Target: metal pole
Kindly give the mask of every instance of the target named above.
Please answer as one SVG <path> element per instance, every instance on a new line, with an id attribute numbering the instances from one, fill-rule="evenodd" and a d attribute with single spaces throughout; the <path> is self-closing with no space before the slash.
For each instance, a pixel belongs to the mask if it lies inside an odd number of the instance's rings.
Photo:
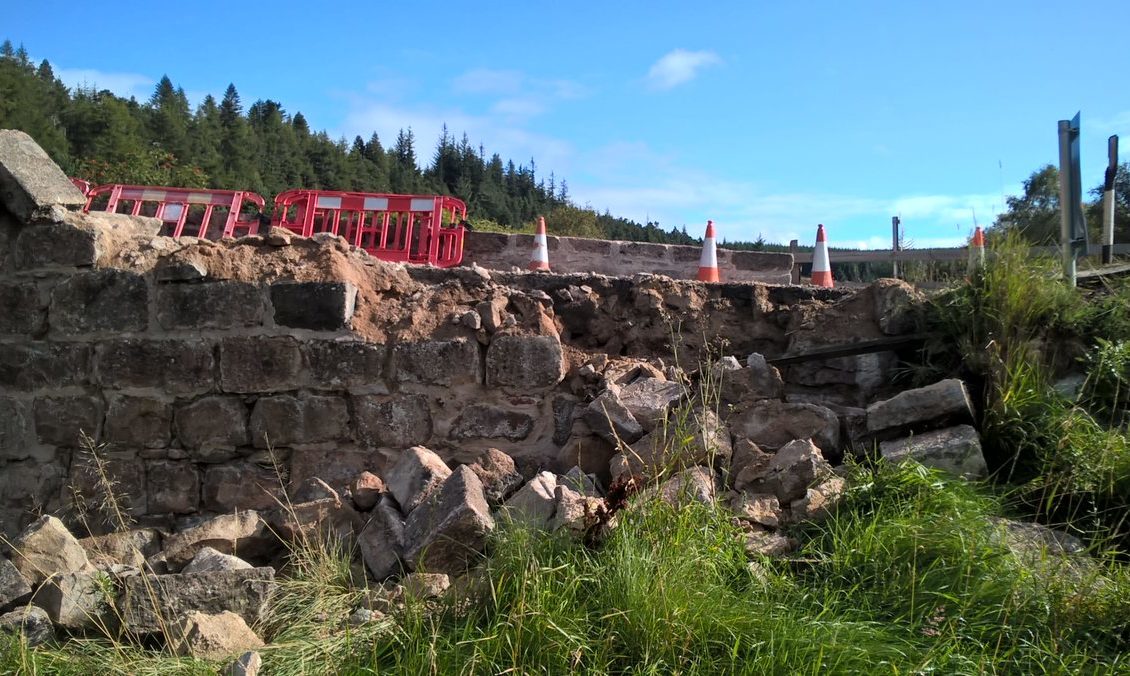
<path id="1" fill-rule="evenodd" d="M 898 252 L 900 251 L 899 234 L 900 219 L 897 215 L 891 218 L 892 224 L 892 276 L 897 279 L 899 276 L 899 263 L 897 257 Z"/>
<path id="2" fill-rule="evenodd" d="M 1072 139 L 1071 124 L 1069 120 L 1059 120 L 1058 125 L 1059 153 L 1059 203 L 1061 215 L 1061 230 L 1060 234 L 1061 250 L 1065 279 L 1073 288 L 1076 284 L 1076 263 L 1072 241 L 1071 216 L 1072 211 L 1070 186 L 1072 169 L 1071 154 L 1071 143 Z"/>
<path id="3" fill-rule="evenodd" d="M 1114 224 L 1115 206 L 1114 191 L 1118 162 L 1118 135 L 1113 135 L 1108 138 L 1108 166 L 1106 170 L 1104 185 L 1103 216 L 1102 264 L 1107 265 L 1112 264 L 1114 237 Z"/>

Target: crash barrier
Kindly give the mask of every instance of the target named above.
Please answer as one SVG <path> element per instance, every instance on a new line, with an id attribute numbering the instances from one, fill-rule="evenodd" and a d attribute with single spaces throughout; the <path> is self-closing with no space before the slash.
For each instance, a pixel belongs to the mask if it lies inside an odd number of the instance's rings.
<path id="1" fill-rule="evenodd" d="M 102 211 L 159 218 L 163 224 L 161 234 L 174 237 L 189 236 L 211 239 L 240 236 L 257 232 L 259 222 L 258 217 L 266 201 L 255 192 L 109 184 L 89 189 L 85 211 Z"/>
<path id="2" fill-rule="evenodd" d="M 391 262 L 425 263 L 440 267 L 452 267 L 462 261 L 466 206 L 460 199 L 447 196 L 403 195 L 296 189 L 283 192 L 276 197 L 271 226 L 287 229 L 306 237 L 322 232 L 338 235 L 376 257 Z"/>

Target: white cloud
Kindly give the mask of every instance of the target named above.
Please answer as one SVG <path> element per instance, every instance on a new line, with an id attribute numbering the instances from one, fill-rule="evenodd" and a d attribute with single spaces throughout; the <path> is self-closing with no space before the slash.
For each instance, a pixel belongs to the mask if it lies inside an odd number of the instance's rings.
<path id="1" fill-rule="evenodd" d="M 491 108 L 491 112 L 496 114 L 514 118 L 529 118 L 542 114 L 546 109 L 545 103 L 529 98 L 509 98 L 500 100 L 494 103 Z"/>
<path id="2" fill-rule="evenodd" d="M 1092 126 L 1097 130 L 1103 133 L 1125 133 L 1130 131 L 1130 110 L 1126 110 L 1114 114 L 1108 117 L 1097 117 L 1090 121 Z M 1082 121 L 1085 125 L 1087 120 Z"/>
<path id="3" fill-rule="evenodd" d="M 649 84 L 653 89 L 664 90 L 670 89 L 687 82 L 696 77 L 701 69 L 722 63 L 721 59 L 716 53 L 709 51 L 690 51 L 682 49 L 675 49 L 661 57 L 649 70 L 647 77 Z"/>
<path id="4" fill-rule="evenodd" d="M 506 116 L 473 115 L 456 108 L 443 109 L 420 106 L 399 106 L 386 103 L 358 99 L 353 101 L 351 110 L 347 115 L 339 135 L 350 138 L 357 134 L 367 138 L 375 130 L 387 146 L 392 146 L 400 129 L 412 129 L 416 140 L 415 148 L 419 164 L 429 164 L 445 123 L 449 134 L 459 138 L 466 133 L 474 146 L 480 143 L 491 153 L 497 152 L 502 157 L 525 165 L 532 156 L 539 165 L 539 175 L 547 175 L 552 169 L 560 175 L 565 168 L 571 165 L 570 159 L 574 154 L 572 145 L 565 141 L 534 132 L 514 124 Z"/>
<path id="5" fill-rule="evenodd" d="M 105 72 L 94 69 L 55 68 L 55 75 L 68 87 L 72 89 L 79 88 L 102 90 L 108 90 L 117 95 L 125 98 L 134 97 L 141 101 L 147 100 L 152 94 L 156 83 L 151 77 L 134 73 L 127 73 Z"/>
<path id="6" fill-rule="evenodd" d="M 456 92 L 479 94 L 498 94 L 507 95 L 515 93 L 520 89 L 525 78 L 523 74 L 517 71 L 507 70 L 498 70 L 483 68 L 478 68 L 465 72 L 453 80 L 453 87 Z"/>

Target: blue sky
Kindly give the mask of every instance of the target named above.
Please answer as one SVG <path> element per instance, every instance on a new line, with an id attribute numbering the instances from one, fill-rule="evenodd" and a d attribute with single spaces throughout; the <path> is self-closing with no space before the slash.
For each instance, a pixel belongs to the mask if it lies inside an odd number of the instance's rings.
<path id="1" fill-rule="evenodd" d="M 517 162 L 536 160 L 539 175 L 566 177 L 573 200 L 621 216 L 700 231 L 711 218 L 725 239 L 814 240 L 816 223 L 825 223 L 832 246 L 887 247 L 890 243 L 890 216 L 901 215 L 906 235 L 915 246 L 951 245 L 965 239 L 976 221 L 987 225 L 1032 170 L 1057 159 L 1056 122 L 1082 110 L 1084 187 L 1101 182 L 1108 134 L 1119 133 L 1130 149 L 1130 88 L 1125 75 L 1130 2 L 1099 0 L 1074 8 L 1063 2 L 649 2 L 342 3 L 323 10 L 310 3 L 276 2 L 261 8 L 233 3 L 115 3 L 107 7 L 17 0 L 6 8 L 0 36 L 24 45 L 35 59 L 47 58 L 67 84 L 87 83 L 145 100 L 165 73 L 195 101 L 234 82 L 245 105 L 269 97 L 336 136 L 377 133 L 388 142 L 410 125 L 423 160 L 431 157 L 441 125 Z"/>

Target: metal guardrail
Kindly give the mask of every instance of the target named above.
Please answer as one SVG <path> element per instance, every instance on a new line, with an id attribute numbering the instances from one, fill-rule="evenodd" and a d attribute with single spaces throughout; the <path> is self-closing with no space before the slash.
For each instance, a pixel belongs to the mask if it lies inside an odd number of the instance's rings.
<path id="1" fill-rule="evenodd" d="M 829 255 L 832 263 L 863 262 L 946 261 L 968 260 L 968 247 L 954 247 L 949 248 L 905 249 L 896 251 L 888 249 L 866 250 L 830 250 Z M 1030 255 L 1058 256 L 1061 248 L 1052 246 L 1030 247 Z M 796 264 L 812 262 L 812 252 L 803 252 L 794 247 L 789 247 Z M 1113 244 L 1113 254 L 1130 254 L 1130 243 Z M 1089 258 L 1100 258 L 1102 249 L 1101 245 L 1093 243 L 1089 245 Z"/>

